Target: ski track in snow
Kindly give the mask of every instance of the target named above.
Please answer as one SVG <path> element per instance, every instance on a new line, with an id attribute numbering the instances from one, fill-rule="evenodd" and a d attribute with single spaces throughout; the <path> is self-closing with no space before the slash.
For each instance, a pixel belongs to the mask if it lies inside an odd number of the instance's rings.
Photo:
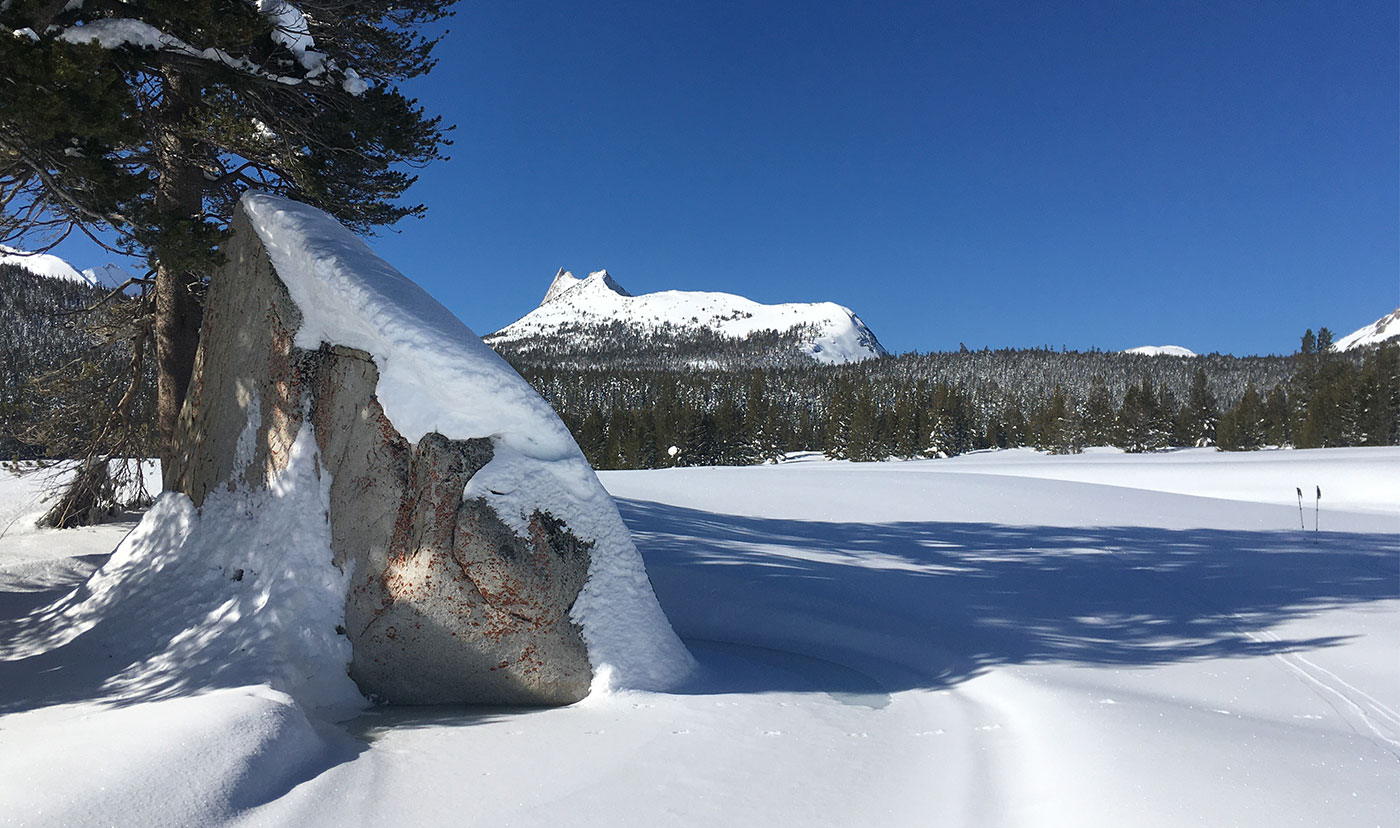
<path id="1" fill-rule="evenodd" d="M 1272 656 L 1297 674 L 1304 681 L 1316 690 L 1319 696 L 1342 717 L 1346 718 L 1353 731 L 1364 737 L 1366 729 L 1386 747 L 1391 754 L 1400 760 L 1400 739 L 1395 738 L 1400 732 L 1400 716 L 1394 709 L 1330 671 L 1295 653 L 1281 652 Z M 1263 630 L 1258 632 L 1243 631 L 1251 640 L 1281 643 L 1281 639 L 1271 631 Z M 1342 709 L 1333 704 L 1329 696 L 1334 696 L 1343 703 Z"/>
<path id="2" fill-rule="evenodd" d="M 375 709 L 336 726 L 269 687 L 233 688 L 111 710 L 76 699 L 46 707 L 42 679 L 0 688 L 11 712 L 0 723 L 0 823 L 60 825 L 87 801 L 107 804 L 113 824 L 360 825 L 789 825 L 1108 826 L 1392 824 L 1400 808 L 1400 571 L 1400 449 L 1221 454 L 1200 450 L 1144 457 L 1100 453 L 1064 459 L 1007 451 L 942 461 L 872 464 L 794 462 L 779 466 L 604 473 L 670 617 L 701 665 L 700 674 L 673 693 L 601 692 L 575 706 L 539 711 L 457 708 Z M 93 564 L 71 562 L 120 529 L 61 537 L 17 523 L 0 541 L 0 613 L 9 619 L 79 583 Z M 1299 532 L 1294 486 L 1320 480 L 1327 532 Z M 29 484 L 0 479 L 0 514 L 18 513 Z M 0 662 L 0 684 L 23 674 L 24 660 Z M 50 656 L 43 669 L 89 669 Z M 169 809 L 172 779 L 189 790 Z M 70 805 L 36 812 L 35 801 Z"/>
<path id="3" fill-rule="evenodd" d="M 1279 646 L 1270 656 L 1303 682 L 1359 736 L 1370 739 L 1400 761 L 1400 716 L 1394 709 L 1330 671 L 1314 663 L 1296 652 L 1276 634 L 1266 629 L 1252 630 L 1247 620 L 1235 613 L 1224 612 L 1217 607 L 1209 606 L 1179 591 L 1175 591 L 1174 597 L 1201 613 L 1225 615 L 1232 619 L 1239 634 L 1254 642 Z M 1124 566 L 1130 566 L 1111 550 L 1105 550 Z"/>

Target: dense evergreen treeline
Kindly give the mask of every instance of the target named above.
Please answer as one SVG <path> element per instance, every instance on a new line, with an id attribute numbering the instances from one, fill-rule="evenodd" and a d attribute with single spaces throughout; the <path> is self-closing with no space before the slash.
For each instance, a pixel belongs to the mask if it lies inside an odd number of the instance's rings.
<path id="1" fill-rule="evenodd" d="M 1310 331 L 1295 359 L 1296 372 L 1286 385 L 1264 392 L 1250 385 L 1240 400 L 1219 419 L 1217 443 L 1226 450 L 1248 450 L 1270 445 L 1293 445 L 1301 448 L 1400 444 L 1400 343 L 1390 343 L 1368 351 L 1363 360 L 1348 359 L 1329 351 L 1330 341 L 1313 340 Z"/>
<path id="2" fill-rule="evenodd" d="M 1231 450 L 1265 446 L 1389 445 L 1400 442 L 1400 344 L 1372 350 L 1365 355 L 1336 353 L 1309 333 L 1299 353 L 1289 357 L 1154 357 L 1102 352 L 1060 352 L 1044 349 L 913 354 L 840 366 L 801 365 L 753 368 L 748 371 L 564 368 L 508 351 L 507 357 L 555 407 L 597 469 L 756 463 L 793 450 L 819 450 L 831 457 L 870 460 L 898 457 L 949 456 L 981 448 L 1031 446 L 1054 452 L 1077 452 L 1087 445 L 1115 445 L 1136 453 L 1172 446 L 1218 445 Z"/>
<path id="3" fill-rule="evenodd" d="M 607 369 L 632 371 L 737 370 L 764 367 L 800 367 L 812 363 L 803 346 L 819 334 L 811 325 L 798 325 L 786 331 L 764 330 L 741 339 L 724 336 L 708 328 L 682 328 L 665 321 L 648 329 L 614 320 L 606 324 L 570 324 L 545 335 L 528 336 L 508 341 L 496 341 L 489 335 L 485 340 L 513 362 L 573 370 Z"/>

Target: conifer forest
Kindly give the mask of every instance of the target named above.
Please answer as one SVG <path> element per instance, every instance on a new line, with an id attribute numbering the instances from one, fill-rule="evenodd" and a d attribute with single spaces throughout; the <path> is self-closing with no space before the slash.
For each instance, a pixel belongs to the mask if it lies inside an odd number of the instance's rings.
<path id="1" fill-rule="evenodd" d="M 653 468 L 674 465 L 727 465 L 765 462 L 791 451 L 820 451 L 829 457 L 862 461 L 955 455 L 979 449 L 1029 446 L 1055 453 L 1077 453 L 1087 446 L 1117 446 L 1129 452 L 1149 452 L 1176 446 L 1217 446 L 1224 450 L 1395 444 L 1400 435 L 1400 346 L 1390 345 L 1360 354 L 1304 349 L 1289 357 L 1238 357 L 1219 355 L 1186 358 L 1039 349 L 915 353 L 841 366 L 790 366 L 736 370 L 563 369 L 515 357 L 512 364 L 555 406 L 595 468 Z"/>
<path id="2" fill-rule="evenodd" d="M 1089 446 L 1115 446 L 1132 453 L 1184 446 L 1216 446 L 1223 450 L 1392 445 L 1400 443 L 1400 343 L 1338 354 L 1324 328 L 1319 336 L 1309 331 L 1291 356 L 1243 357 L 1215 354 L 1190 358 L 1042 348 L 913 353 L 843 365 L 817 365 L 765 354 L 791 353 L 776 336 L 734 344 L 712 342 L 595 344 L 572 360 L 561 343 L 502 353 L 556 409 L 595 469 L 759 464 L 795 451 L 820 451 L 828 457 L 860 461 L 952 456 L 980 449 L 1028 446 L 1055 453 L 1076 453 Z M 123 300 L 103 304 L 107 291 L 73 282 L 37 278 L 20 268 L 0 267 L 0 358 L 0 439 L 6 457 L 65 457 L 104 426 L 100 408 L 83 402 L 96 398 L 114 406 L 131 383 L 131 345 L 113 324 Z M 139 396 L 134 415 L 151 419 L 154 379 L 137 361 Z"/>

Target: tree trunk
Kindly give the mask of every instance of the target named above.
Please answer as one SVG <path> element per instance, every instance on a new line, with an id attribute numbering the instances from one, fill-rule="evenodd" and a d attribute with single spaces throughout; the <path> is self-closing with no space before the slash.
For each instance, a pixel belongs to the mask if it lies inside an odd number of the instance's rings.
<path id="1" fill-rule="evenodd" d="M 172 438 L 190 381 L 199 337 L 201 309 L 197 292 L 202 278 L 189 270 L 190 256 L 180 247 L 192 239 L 176 238 L 154 250 L 155 266 L 154 339 L 157 382 L 157 433 L 164 469 L 170 469 L 173 449 Z M 166 231 L 164 236 L 191 234 L 199 227 L 203 209 L 203 176 L 197 162 L 198 144 L 186 135 L 195 93 L 189 80 L 170 68 L 165 70 L 159 132 L 155 144 L 159 175 L 154 204 Z"/>
<path id="2" fill-rule="evenodd" d="M 156 351 L 157 385 L 157 425 L 162 461 L 171 457 L 171 440 L 190 382 L 198 342 L 201 311 L 195 291 L 199 278 L 159 262 L 156 267 L 155 290 L 156 294 L 154 327 Z"/>

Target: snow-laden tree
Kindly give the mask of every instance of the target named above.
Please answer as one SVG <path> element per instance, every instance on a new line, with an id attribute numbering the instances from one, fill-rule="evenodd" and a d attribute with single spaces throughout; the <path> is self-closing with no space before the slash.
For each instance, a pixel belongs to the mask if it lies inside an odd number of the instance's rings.
<path id="1" fill-rule="evenodd" d="M 410 169 L 441 157 L 445 129 L 396 86 L 430 70 L 436 37 L 423 34 L 424 27 L 447 16 L 451 0 L 0 0 L 0 242 L 16 241 L 32 250 L 50 248 L 76 229 L 147 259 L 152 270 L 145 282 L 157 374 L 157 432 L 167 442 L 188 386 L 198 337 L 202 286 L 218 262 L 217 247 L 239 195 L 251 187 L 281 192 L 323 208 L 357 230 L 390 223 L 424 210 L 398 201 L 415 178 Z"/>

